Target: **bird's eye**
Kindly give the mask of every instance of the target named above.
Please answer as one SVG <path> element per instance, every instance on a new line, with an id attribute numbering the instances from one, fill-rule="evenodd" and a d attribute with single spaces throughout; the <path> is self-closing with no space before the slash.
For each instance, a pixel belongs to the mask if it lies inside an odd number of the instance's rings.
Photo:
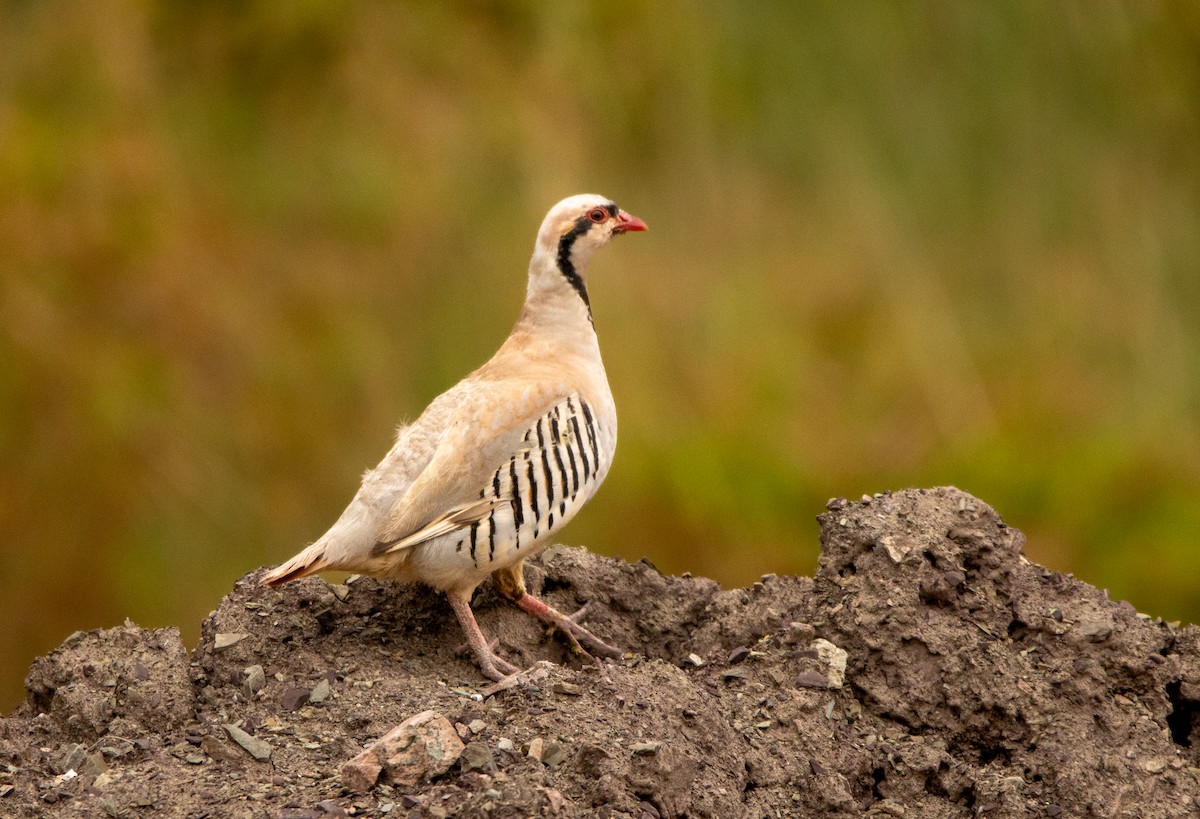
<path id="1" fill-rule="evenodd" d="M 588 214 L 588 218 L 593 222 L 598 224 L 602 223 L 608 219 L 610 215 L 606 209 L 597 207 L 591 210 Z"/>

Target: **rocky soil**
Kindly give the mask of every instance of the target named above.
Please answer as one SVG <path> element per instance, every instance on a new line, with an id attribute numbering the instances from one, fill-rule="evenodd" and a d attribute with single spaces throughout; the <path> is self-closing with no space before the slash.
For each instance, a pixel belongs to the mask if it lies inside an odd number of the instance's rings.
<path id="1" fill-rule="evenodd" d="M 28 671 L 26 704 L 0 722 L 0 815 L 125 817 L 554 816 L 1190 817 L 1200 815 L 1200 629 L 1155 621 L 1092 587 L 1023 559 L 1023 537 L 984 503 L 951 487 L 832 502 L 819 519 L 823 552 L 816 578 L 767 576 L 750 588 L 722 591 L 711 579 L 663 576 L 648 562 L 630 564 L 567 548 L 552 550 L 527 571 L 530 588 L 564 611 L 588 603 L 587 622 L 600 636 L 631 651 L 622 663 L 579 661 L 558 640 L 484 587 L 474 601 L 483 630 L 500 638 L 499 653 L 532 669 L 520 682 L 497 692 L 456 649 L 462 635 L 444 599 L 424 589 L 360 579 L 336 585 L 312 578 L 275 591 L 257 585 L 257 571 L 243 578 L 204 624 L 200 646 L 189 654 L 174 628 L 149 631 L 133 625 L 73 635 Z"/>

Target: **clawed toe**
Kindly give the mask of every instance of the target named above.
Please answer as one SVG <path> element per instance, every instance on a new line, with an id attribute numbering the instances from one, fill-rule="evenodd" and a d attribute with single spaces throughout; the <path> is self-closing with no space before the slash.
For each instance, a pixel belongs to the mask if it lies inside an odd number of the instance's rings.
<path id="1" fill-rule="evenodd" d="M 502 681 L 520 672 L 519 668 L 492 653 L 489 657 L 479 656 L 478 661 L 482 673 L 490 679 L 497 681 Z"/>
<path id="2" fill-rule="evenodd" d="M 515 601 L 517 606 L 556 629 L 566 637 L 573 651 L 585 658 L 590 658 L 595 655 L 617 659 L 623 657 L 623 652 L 602 640 L 577 621 L 584 616 L 588 608 L 587 603 L 572 615 L 565 615 L 527 593 Z"/>

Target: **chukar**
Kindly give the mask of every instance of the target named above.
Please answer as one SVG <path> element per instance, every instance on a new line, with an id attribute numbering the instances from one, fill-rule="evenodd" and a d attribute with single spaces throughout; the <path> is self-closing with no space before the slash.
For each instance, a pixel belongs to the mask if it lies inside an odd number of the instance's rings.
<path id="1" fill-rule="evenodd" d="M 523 559 L 538 553 L 594 493 L 607 474 L 614 454 L 617 430 L 615 408 L 601 358 L 586 287 L 587 267 L 594 253 L 619 234 L 647 230 L 644 222 L 597 195 L 577 195 L 557 203 L 542 222 L 530 264 L 525 305 L 510 336 L 488 362 L 433 401 L 415 422 L 399 429 L 395 444 L 375 469 L 366 472 L 356 496 L 331 528 L 313 544 L 262 578 L 273 586 L 323 570 L 342 570 L 405 581 L 421 581 L 445 593 L 485 676 L 498 680 L 519 670 L 492 652 L 468 604 L 476 587 L 491 573 L 501 595 L 535 617 L 560 629 L 575 648 L 617 658 L 621 654 L 574 620 L 527 593 L 522 578 Z"/>

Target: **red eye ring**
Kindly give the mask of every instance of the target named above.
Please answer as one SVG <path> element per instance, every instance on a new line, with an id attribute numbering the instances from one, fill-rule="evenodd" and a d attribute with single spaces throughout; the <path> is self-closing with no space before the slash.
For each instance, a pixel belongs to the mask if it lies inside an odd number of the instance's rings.
<path id="1" fill-rule="evenodd" d="M 593 209 L 587 214 L 589 219 L 593 222 L 599 224 L 607 220 L 610 216 L 609 212 L 606 209 L 599 207 Z"/>

